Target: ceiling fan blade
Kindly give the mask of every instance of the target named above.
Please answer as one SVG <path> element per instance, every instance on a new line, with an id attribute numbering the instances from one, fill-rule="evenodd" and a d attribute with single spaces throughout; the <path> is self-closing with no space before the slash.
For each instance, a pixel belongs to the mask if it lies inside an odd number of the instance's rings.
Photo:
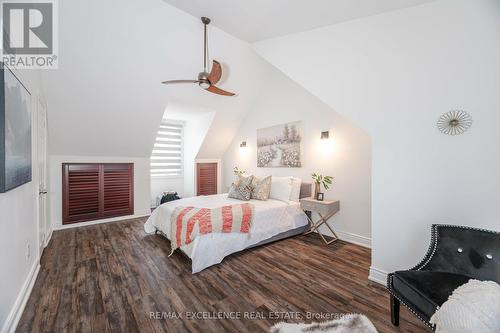
<path id="1" fill-rule="evenodd" d="M 215 94 L 217 94 L 227 96 L 231 96 L 235 95 L 234 93 L 223 90 L 215 86 L 211 85 L 211 86 L 206 89 L 206 90 Z"/>
<path id="2" fill-rule="evenodd" d="M 221 66 L 219 62 L 215 60 L 213 60 L 213 63 L 210 74 L 209 73 L 208 79 L 212 85 L 216 84 L 220 79 L 222 75 L 222 70 Z"/>
<path id="3" fill-rule="evenodd" d="M 171 80 L 167 81 L 163 81 L 162 84 L 168 84 L 185 83 L 199 83 L 199 81 L 197 80 Z"/>

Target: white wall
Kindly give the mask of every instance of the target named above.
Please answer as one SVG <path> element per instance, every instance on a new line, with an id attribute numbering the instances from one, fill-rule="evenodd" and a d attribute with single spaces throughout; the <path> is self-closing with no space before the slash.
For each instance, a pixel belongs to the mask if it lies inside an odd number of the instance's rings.
<path id="1" fill-rule="evenodd" d="M 49 169 L 50 177 L 49 189 L 50 197 L 50 217 L 55 231 L 65 227 L 62 223 L 62 163 L 134 163 L 134 215 L 139 216 L 150 215 L 150 171 L 149 166 L 150 162 L 149 158 L 106 157 L 100 156 L 68 156 L 52 155 L 50 158 L 50 165 Z M 95 223 L 99 221 L 93 221 L 72 224 L 65 226 L 70 227 Z M 99 220 L 102 221 L 117 220 L 113 219 Z M 117 219 L 124 219 L 122 217 Z"/>
<path id="2" fill-rule="evenodd" d="M 500 2 L 493 0 L 441 0 L 427 4 L 262 42 L 256 45 L 258 52 L 289 76 L 340 113 L 348 117 L 368 131 L 372 138 L 373 149 L 372 198 L 372 277 L 383 281 L 383 273 L 412 266 L 425 254 L 430 237 L 429 232 L 431 223 L 451 223 L 499 230 L 500 212 L 497 208 L 498 202 L 500 159 L 500 135 L 497 128 L 500 121 L 500 61 Z M 453 108 L 464 108 L 475 118 L 472 128 L 465 134 L 456 137 L 444 136 L 436 128 L 437 117 Z"/>
<path id="3" fill-rule="evenodd" d="M 186 122 L 185 133 L 185 142 L 184 159 L 185 163 L 184 184 L 184 197 L 196 196 L 196 176 L 195 161 L 199 153 L 201 147 L 203 143 L 215 117 L 215 112 L 207 112 L 191 119 Z"/>
<path id="4" fill-rule="evenodd" d="M 22 310 L 29 295 L 30 283 L 33 282 L 39 267 L 38 220 L 38 185 L 37 162 L 36 99 L 42 96 L 39 72 L 34 70 L 27 70 L 23 71 L 13 71 L 16 75 L 32 94 L 32 167 L 33 181 L 5 193 L 0 193 L 0 308 L 0 332 L 14 330 Z M 30 250 L 28 255 L 28 245 Z"/>
<path id="5" fill-rule="evenodd" d="M 184 197 L 184 187 L 185 175 L 179 177 L 159 178 L 155 178 L 151 177 L 151 190 L 150 188 L 151 194 L 151 206 L 152 208 L 156 207 L 156 198 L 164 192 L 169 191 L 175 191 L 180 195 L 178 196 Z"/>
<path id="6" fill-rule="evenodd" d="M 369 245 L 371 235 L 370 206 L 371 144 L 368 135 L 297 84 L 268 64 L 268 75 L 264 80 L 266 88 L 239 127 L 237 134 L 223 158 L 223 192 L 227 189 L 234 180 L 232 169 L 237 166 L 251 174 L 281 176 L 293 175 L 301 178 L 306 182 L 312 182 L 311 173 L 316 172 L 335 177 L 334 184 L 325 194 L 326 199 L 338 199 L 341 203 L 341 210 L 331 221 L 338 231 L 341 238 Z M 257 168 L 256 155 L 256 129 L 285 123 L 293 121 L 302 121 L 302 168 Z M 330 130 L 331 140 L 320 140 L 321 131 Z M 241 141 L 247 141 L 247 148 L 239 148 Z"/>

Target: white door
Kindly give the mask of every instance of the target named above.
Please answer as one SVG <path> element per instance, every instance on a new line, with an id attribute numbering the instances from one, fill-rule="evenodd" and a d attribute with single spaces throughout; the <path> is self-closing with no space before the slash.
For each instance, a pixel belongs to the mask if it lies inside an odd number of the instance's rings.
<path id="1" fill-rule="evenodd" d="M 39 235 L 40 253 L 41 253 L 46 244 L 47 234 L 49 230 L 47 220 L 48 222 L 47 215 L 47 114 L 45 105 L 38 99 L 37 106 L 38 115 L 37 113 L 37 151 L 39 183 L 38 185 L 39 191 L 39 210 L 38 214 L 39 228 Z"/>

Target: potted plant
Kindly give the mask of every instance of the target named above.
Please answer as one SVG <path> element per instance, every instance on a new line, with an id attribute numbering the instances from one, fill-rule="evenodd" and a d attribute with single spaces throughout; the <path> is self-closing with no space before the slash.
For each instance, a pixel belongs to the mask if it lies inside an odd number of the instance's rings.
<path id="1" fill-rule="evenodd" d="M 328 189 L 332 183 L 334 178 L 331 176 L 324 176 L 320 174 L 314 173 L 312 175 L 312 181 L 313 179 L 315 185 L 314 188 L 314 199 L 318 199 L 318 194 L 322 194 L 321 195 L 319 199 L 323 200 L 323 194 L 321 191 L 321 186 L 322 184 L 326 191 Z"/>
<path id="2" fill-rule="evenodd" d="M 238 177 L 241 176 L 246 173 L 246 171 L 239 169 L 236 165 L 233 169 L 233 171 L 234 175 Z"/>

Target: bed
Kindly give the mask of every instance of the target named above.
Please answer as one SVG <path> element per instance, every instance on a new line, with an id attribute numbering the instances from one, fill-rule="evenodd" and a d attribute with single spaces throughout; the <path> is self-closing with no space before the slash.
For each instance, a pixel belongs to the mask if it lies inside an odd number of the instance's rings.
<path id="1" fill-rule="evenodd" d="M 249 234 L 237 233 L 211 233 L 197 237 L 192 243 L 183 246 L 179 249 L 192 260 L 192 273 L 196 273 L 210 266 L 220 263 L 227 256 L 233 253 L 303 233 L 307 228 L 308 223 L 306 215 L 300 208 L 300 203 L 293 201 L 284 201 L 273 199 L 262 201 L 253 199 L 249 201 L 255 206 L 255 214 Z M 216 208 L 225 205 L 238 204 L 243 202 L 235 199 L 228 198 L 226 193 L 207 196 L 201 196 L 182 199 L 165 203 L 154 210 L 144 226 L 146 233 L 159 232 L 170 240 L 170 217 L 175 208 L 179 206 L 191 206 L 209 208 Z M 311 184 L 303 183 L 301 187 L 300 198 L 311 196 Z"/>

